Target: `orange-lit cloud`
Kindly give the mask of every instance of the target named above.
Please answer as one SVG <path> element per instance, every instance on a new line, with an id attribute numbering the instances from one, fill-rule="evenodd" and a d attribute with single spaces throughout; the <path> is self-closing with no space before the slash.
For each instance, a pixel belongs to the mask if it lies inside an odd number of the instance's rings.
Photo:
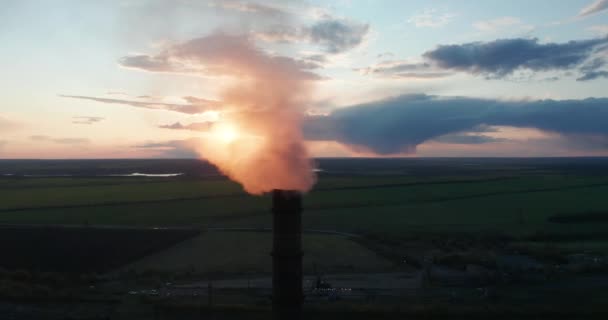
<path id="1" fill-rule="evenodd" d="M 119 99 L 72 95 L 59 95 L 62 97 L 95 101 L 102 103 L 127 105 L 140 108 L 159 110 L 165 110 L 188 114 L 201 114 L 218 106 L 218 102 L 216 101 L 191 97 L 184 97 L 184 100 L 186 100 L 187 104 L 183 104 L 165 103 L 153 101 L 142 101 Z"/>
<path id="2" fill-rule="evenodd" d="M 89 116 L 75 116 L 71 118 L 73 119 L 72 123 L 75 124 L 83 124 L 90 125 L 105 120 L 105 118 L 103 117 Z"/>
<path id="3" fill-rule="evenodd" d="M 0 132 L 5 132 L 11 130 L 13 130 L 19 127 L 18 123 L 2 116 L 1 114 L 0 117 Z"/>
<path id="4" fill-rule="evenodd" d="M 49 142 L 68 145 L 78 145 L 90 143 L 90 140 L 85 138 L 56 138 L 44 135 L 32 135 L 34 136 L 30 136 L 30 140 L 34 141 L 43 142 Z"/>

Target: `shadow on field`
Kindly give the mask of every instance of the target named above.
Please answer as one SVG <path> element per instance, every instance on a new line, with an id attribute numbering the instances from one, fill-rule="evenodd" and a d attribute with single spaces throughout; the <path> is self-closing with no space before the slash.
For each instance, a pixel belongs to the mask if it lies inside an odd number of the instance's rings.
<path id="1" fill-rule="evenodd" d="M 41 226 L 6 226 L 0 226 L 0 247 L 3 257 L 0 261 L 0 267 L 7 269 L 20 269 L 47 272 L 72 272 L 76 273 L 97 272 L 104 272 L 163 249 L 170 247 L 175 244 L 198 235 L 201 230 L 190 228 L 163 228 L 93 227 Z"/>

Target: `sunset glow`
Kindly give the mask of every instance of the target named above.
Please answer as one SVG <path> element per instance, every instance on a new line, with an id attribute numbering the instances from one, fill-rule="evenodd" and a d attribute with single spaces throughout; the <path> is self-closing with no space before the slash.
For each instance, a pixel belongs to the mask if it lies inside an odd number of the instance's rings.
<path id="1" fill-rule="evenodd" d="M 449 318 L 485 319 L 519 317 L 601 319 L 608 308 L 604 294 L 608 288 L 608 137 L 608 0 L 54 0 L 0 0 L 0 250 L 0 319 L 268 319 L 281 320 Z"/>
<path id="2" fill-rule="evenodd" d="M 0 53 L 5 62 L 0 79 L 0 158 L 82 158 L 193 157 L 206 137 L 215 136 L 219 144 L 232 145 L 245 136 L 257 136 L 268 143 L 277 139 L 288 145 L 294 142 L 302 158 L 321 156 L 383 157 L 452 156 L 521 156 L 608 155 L 606 114 L 608 75 L 606 9 L 592 0 L 555 1 L 473 2 L 382 1 L 378 2 L 320 1 L 156 1 L 39 3 L 31 1 L 11 1 L 3 7 L 1 38 L 7 44 Z M 52 37 L 42 36 L 38 30 L 54 30 Z"/>
<path id="3" fill-rule="evenodd" d="M 240 133 L 237 127 L 231 124 L 217 124 L 211 133 L 214 137 L 215 135 L 220 142 L 220 143 L 229 144 L 240 138 Z"/>

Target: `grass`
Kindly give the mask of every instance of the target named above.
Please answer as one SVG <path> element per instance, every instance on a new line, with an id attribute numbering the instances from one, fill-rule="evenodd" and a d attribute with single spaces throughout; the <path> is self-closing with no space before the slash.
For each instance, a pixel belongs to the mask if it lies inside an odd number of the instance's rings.
<path id="1" fill-rule="evenodd" d="M 510 174 L 501 177 L 494 173 L 464 177 L 455 175 L 426 177 L 397 175 L 361 175 L 341 176 L 321 175 L 314 190 L 305 197 L 304 228 L 395 236 L 432 233 L 489 233 L 523 237 L 539 234 L 577 234 L 606 232 L 602 224 L 584 223 L 576 225 L 550 222 L 549 218 L 557 213 L 573 216 L 587 212 L 608 211 L 608 202 L 605 197 L 608 192 L 608 177 L 601 175 L 586 175 L 547 173 Z M 271 223 L 269 214 L 270 200 L 268 196 L 256 197 L 246 195 L 237 184 L 221 178 L 175 178 L 167 179 L 107 177 L 101 178 L 12 178 L 0 178 L 0 223 L 65 224 L 89 224 L 157 226 L 193 225 L 224 227 L 269 227 Z"/>
<path id="2" fill-rule="evenodd" d="M 562 231 L 568 227 L 548 223 L 547 218 L 557 212 L 576 212 L 608 209 L 608 203 L 603 196 L 608 190 L 608 178 L 600 177 L 533 176 L 496 180 L 481 179 L 466 181 L 455 179 L 430 182 L 418 181 L 409 177 L 350 177 L 322 177 L 316 189 L 305 198 L 305 224 L 311 228 L 326 228 L 343 231 L 396 232 L 427 228 L 441 231 L 448 228 L 454 231 L 489 230 L 497 229 L 509 233 L 533 232 L 546 229 Z M 62 179 L 46 186 L 49 180 L 25 179 L 29 187 L 4 188 L 0 194 L 0 223 L 38 223 L 156 225 L 241 225 L 245 224 L 266 225 L 269 221 L 269 198 L 246 196 L 237 184 L 224 180 L 182 180 L 176 179 L 134 182 L 123 179 L 102 178 L 103 182 L 88 184 L 88 180 L 73 182 L 80 179 Z"/>
<path id="3" fill-rule="evenodd" d="M 136 203 L 141 201 L 183 199 L 224 195 L 243 194 L 237 184 L 224 180 L 190 181 L 172 180 L 164 182 L 146 179 L 140 182 L 135 182 L 119 178 L 100 178 L 101 181 L 92 181 L 88 179 L 62 179 L 58 181 L 52 181 L 47 178 L 40 182 L 30 181 L 18 181 L 10 187 L 5 183 L 0 200 L 0 209 L 6 210 L 24 208 L 34 208 L 88 205 L 95 205 L 113 203 Z M 44 184 L 49 181 L 49 185 Z"/>

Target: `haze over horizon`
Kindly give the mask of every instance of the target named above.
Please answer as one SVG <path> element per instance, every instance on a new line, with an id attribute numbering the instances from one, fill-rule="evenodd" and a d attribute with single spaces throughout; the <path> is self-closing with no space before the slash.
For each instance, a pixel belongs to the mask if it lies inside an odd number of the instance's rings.
<path id="1" fill-rule="evenodd" d="M 608 0 L 538 1 L 458 1 L 198 1 L 65 1 L 48 2 L 7 0 L 1 12 L 0 40 L 6 44 L 0 52 L 3 70 L 0 80 L 0 159 L 173 158 L 209 157 L 215 148 L 204 147 L 206 139 L 216 139 L 230 145 L 241 136 L 265 137 L 282 123 L 281 137 L 290 136 L 290 144 L 272 150 L 284 155 L 289 150 L 314 157 L 453 157 L 608 156 Z M 302 139 L 307 152 L 292 146 Z M 219 125 L 229 119 L 237 128 Z M 286 114 L 282 107 L 291 106 Z"/>

